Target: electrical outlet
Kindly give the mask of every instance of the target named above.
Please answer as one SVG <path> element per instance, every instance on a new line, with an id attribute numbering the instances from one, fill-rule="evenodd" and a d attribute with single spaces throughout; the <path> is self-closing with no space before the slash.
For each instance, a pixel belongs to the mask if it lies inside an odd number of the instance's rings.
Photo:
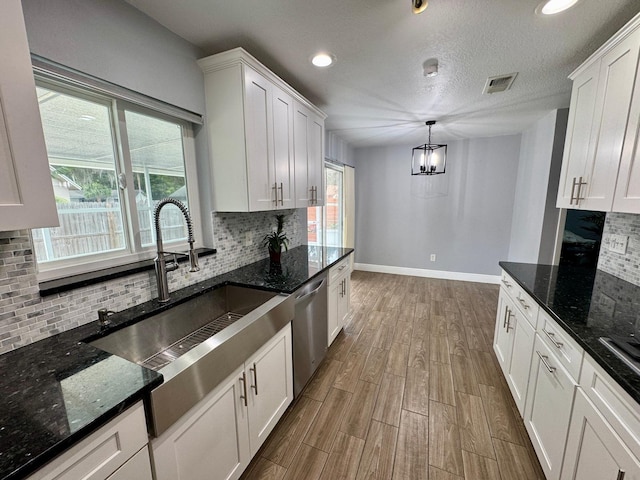
<path id="1" fill-rule="evenodd" d="M 430 256 L 430 260 L 431 262 L 435 262 L 436 260 L 436 254 L 431 254 Z"/>
<path id="2" fill-rule="evenodd" d="M 246 231 L 248 232 L 245 232 L 244 246 L 248 247 L 249 246 L 253 245 L 253 239 L 252 235 L 250 231 Z"/>
<path id="3" fill-rule="evenodd" d="M 626 253 L 628 242 L 628 235 L 619 235 L 615 234 L 609 236 L 608 249 L 613 252 L 624 255 Z"/>

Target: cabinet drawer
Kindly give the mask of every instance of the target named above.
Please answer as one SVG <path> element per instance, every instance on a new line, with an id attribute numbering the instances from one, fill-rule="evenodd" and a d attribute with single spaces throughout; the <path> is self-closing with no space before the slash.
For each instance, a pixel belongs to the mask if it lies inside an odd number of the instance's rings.
<path id="1" fill-rule="evenodd" d="M 637 458 L 640 458 L 640 405 L 636 402 L 606 373 L 599 367 L 591 357 L 585 354 L 580 380 L 580 385 L 589 399 L 624 442 Z"/>
<path id="2" fill-rule="evenodd" d="M 547 479 L 551 480 L 558 479 L 560 474 L 575 391 L 576 383 L 558 360 L 552 350 L 548 348 L 537 332 L 533 352 L 533 360 L 530 374 L 524 418 L 525 426 L 544 472 Z"/>
<path id="3" fill-rule="evenodd" d="M 331 267 L 328 278 L 328 285 L 331 285 L 342 280 L 343 274 L 349 272 L 350 262 L 350 256 L 347 257 L 338 262 L 335 266 Z"/>
<path id="4" fill-rule="evenodd" d="M 505 272 L 503 270 L 501 277 L 501 283 L 512 298 L 513 302 L 532 326 L 536 329 L 539 306 L 537 302 L 531 298 L 529 294 L 525 292 L 523 288 Z"/>
<path id="5" fill-rule="evenodd" d="M 113 473 L 146 444 L 148 440 L 143 406 L 140 402 L 92 434 L 30 477 L 29 480 L 72 480 L 76 479 L 95 480 L 103 480 Z"/>
<path id="6" fill-rule="evenodd" d="M 584 355 L 584 351 L 544 310 L 540 310 L 539 315 L 538 325 L 539 334 L 542 340 L 550 349 L 572 377 L 576 382 L 580 375 L 580 371 Z"/>

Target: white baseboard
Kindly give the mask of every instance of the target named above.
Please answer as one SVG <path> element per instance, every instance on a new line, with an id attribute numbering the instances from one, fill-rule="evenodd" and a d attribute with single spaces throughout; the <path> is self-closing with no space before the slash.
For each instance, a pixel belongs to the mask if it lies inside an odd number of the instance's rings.
<path id="1" fill-rule="evenodd" d="M 431 278 L 465 281 L 492 284 L 500 284 L 500 275 L 492 275 L 469 273 L 432 270 L 380 265 L 355 263 L 353 268 L 356 270 L 371 272 L 382 273 Z"/>

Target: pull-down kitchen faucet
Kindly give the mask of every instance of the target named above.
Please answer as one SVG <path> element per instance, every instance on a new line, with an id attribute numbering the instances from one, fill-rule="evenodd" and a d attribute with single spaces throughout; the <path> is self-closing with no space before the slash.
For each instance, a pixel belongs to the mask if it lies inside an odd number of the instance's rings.
<path id="1" fill-rule="evenodd" d="M 178 266 L 176 257 L 176 253 L 163 251 L 163 246 L 160 225 L 160 212 L 163 207 L 168 204 L 172 204 L 178 207 L 184 216 L 188 230 L 188 236 L 189 250 L 188 254 L 190 263 L 190 272 L 195 272 L 199 271 L 198 260 L 197 254 L 194 250 L 194 242 L 192 221 L 187 208 L 182 202 L 173 198 L 165 198 L 159 202 L 154 211 L 154 221 L 157 244 L 157 255 L 154 261 L 158 292 L 158 301 L 164 303 L 169 301 L 169 294 L 168 287 L 167 272 L 176 270 Z M 170 264 L 166 264 L 166 256 L 172 256 L 173 258 Z"/>

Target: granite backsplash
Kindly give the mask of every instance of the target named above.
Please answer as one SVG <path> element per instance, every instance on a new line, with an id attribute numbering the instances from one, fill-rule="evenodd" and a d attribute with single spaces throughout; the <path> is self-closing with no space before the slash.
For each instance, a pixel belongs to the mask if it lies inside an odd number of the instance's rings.
<path id="1" fill-rule="evenodd" d="M 155 275 L 153 271 L 143 272 L 93 285 L 42 297 L 39 293 L 35 259 L 29 230 L 0 232 L 0 354 L 95 320 L 97 309 L 105 307 L 117 312 L 156 297 Z M 261 244 L 261 238 L 275 227 L 274 212 L 238 213 L 223 213 L 213 212 L 212 217 L 216 254 L 200 258 L 200 272 L 190 274 L 185 267 L 169 274 L 169 289 L 175 290 L 257 261 L 267 256 L 267 251 Z M 287 215 L 285 226 L 292 247 L 306 243 L 306 209 L 280 211 Z"/>

